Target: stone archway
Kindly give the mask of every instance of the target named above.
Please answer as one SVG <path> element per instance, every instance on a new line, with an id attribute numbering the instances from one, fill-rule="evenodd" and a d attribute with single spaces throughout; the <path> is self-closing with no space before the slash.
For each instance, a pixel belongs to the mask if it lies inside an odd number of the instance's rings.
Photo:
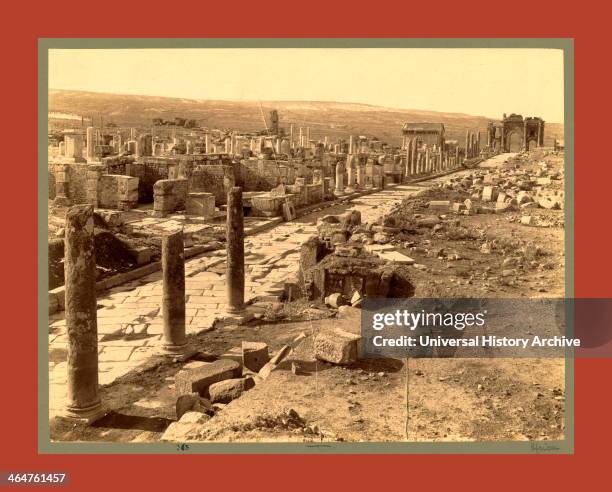
<path id="1" fill-rule="evenodd" d="M 523 148 L 523 137 L 519 131 L 511 131 L 507 136 L 507 148 L 508 152 L 520 152 Z"/>

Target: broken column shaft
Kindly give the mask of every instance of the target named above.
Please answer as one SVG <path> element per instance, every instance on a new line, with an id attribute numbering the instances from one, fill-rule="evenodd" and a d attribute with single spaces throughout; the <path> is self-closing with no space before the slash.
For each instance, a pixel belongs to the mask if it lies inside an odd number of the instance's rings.
<path id="1" fill-rule="evenodd" d="M 227 311 L 230 313 L 241 313 L 244 309 L 245 268 L 244 263 L 244 223 L 242 193 L 241 187 L 233 187 L 228 194 L 227 211 L 226 241 L 227 253 Z"/>
<path id="2" fill-rule="evenodd" d="M 94 248 L 94 230 L 93 205 L 76 205 L 67 210 L 65 228 L 65 306 L 68 344 L 67 355 L 67 400 L 66 413 L 68 417 L 83 419 L 90 422 L 102 416 L 103 412 L 98 390 L 98 353 L 96 295 L 95 285 L 96 273 L 96 266 Z"/>
<path id="3" fill-rule="evenodd" d="M 185 273 L 183 232 L 179 231 L 162 237 L 162 267 L 163 285 L 162 306 L 163 318 L 164 350 L 171 353 L 181 353 L 187 346 L 185 323 Z"/>

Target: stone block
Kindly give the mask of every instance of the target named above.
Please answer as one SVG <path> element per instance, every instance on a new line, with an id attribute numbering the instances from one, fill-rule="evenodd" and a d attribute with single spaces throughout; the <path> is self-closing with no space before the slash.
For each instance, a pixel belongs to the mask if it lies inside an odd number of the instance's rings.
<path id="1" fill-rule="evenodd" d="M 141 247 L 132 247 L 129 251 L 128 249 L 129 254 L 133 257 L 137 265 L 142 265 L 150 262 L 154 252 L 152 248 L 143 246 Z"/>
<path id="2" fill-rule="evenodd" d="M 169 426 L 161 437 L 161 441 L 183 442 L 195 440 L 198 432 L 202 427 L 210 418 L 208 415 L 198 412 L 188 411 L 176 422 L 174 422 Z"/>
<path id="3" fill-rule="evenodd" d="M 242 369 L 241 364 L 233 360 L 225 359 L 221 359 L 205 365 L 201 367 L 188 370 L 182 370 L 177 373 L 175 377 L 175 391 L 178 396 L 196 392 L 205 398 L 208 397 L 208 389 L 210 385 L 223 380 L 242 376 Z"/>
<path id="4" fill-rule="evenodd" d="M 253 215 L 260 216 L 274 217 L 281 215 L 281 206 L 285 201 L 285 197 L 265 195 L 261 195 L 252 197 L 252 209 Z"/>
<path id="5" fill-rule="evenodd" d="M 232 347 L 221 355 L 220 358 L 223 359 L 230 359 L 242 364 L 242 351 L 241 347 Z"/>
<path id="6" fill-rule="evenodd" d="M 521 205 L 525 203 L 528 203 L 533 201 L 533 200 L 529 193 L 523 190 L 522 190 L 520 191 L 519 191 L 516 197 L 517 203 Z"/>
<path id="7" fill-rule="evenodd" d="M 238 378 L 228 379 L 212 384 L 208 389 L 210 397 L 211 403 L 228 403 L 234 399 L 240 397 L 242 393 L 252 388 L 255 384 L 254 380 L 249 377 L 247 378 Z"/>
<path id="8" fill-rule="evenodd" d="M 138 201 L 138 188 L 139 178 L 130 176 L 103 174 L 97 182 L 97 202 L 99 208 L 121 209 L 134 207 Z M 93 196 L 93 188 L 90 195 Z"/>
<path id="9" fill-rule="evenodd" d="M 560 208 L 558 201 L 554 199 L 548 198 L 550 197 L 543 197 L 538 199 L 538 205 L 543 208 L 548 209 L 556 209 Z"/>
<path id="10" fill-rule="evenodd" d="M 178 179 L 174 179 L 160 180 L 156 181 L 153 187 L 154 195 L 154 211 L 162 214 L 185 209 L 188 191 L 188 180 L 183 177 Z"/>
<path id="11" fill-rule="evenodd" d="M 188 194 L 186 204 L 186 213 L 189 215 L 194 215 L 200 217 L 209 218 L 214 216 L 215 210 L 215 199 L 213 193 L 199 192 L 192 192 Z"/>
<path id="12" fill-rule="evenodd" d="M 498 193 L 498 188 L 495 186 L 486 186 L 483 188 L 482 195 L 482 201 L 486 202 L 490 201 L 494 201 L 497 199 Z"/>
<path id="13" fill-rule="evenodd" d="M 314 339 L 315 357 L 320 360 L 342 365 L 350 364 L 356 362 L 359 350 L 360 336 L 339 329 L 329 331 L 319 332 Z"/>
<path id="14" fill-rule="evenodd" d="M 108 227 L 112 228 L 121 226 L 123 223 L 123 215 L 120 211 L 112 210 L 96 210 L 95 214 L 99 216 L 104 222 Z"/>
<path id="15" fill-rule="evenodd" d="M 289 221 L 293 220 L 297 217 L 297 213 L 294 205 L 292 201 L 290 200 L 285 200 L 285 201 L 282 206 L 282 211 L 283 217 L 285 221 Z"/>
<path id="16" fill-rule="evenodd" d="M 201 397 L 198 393 L 191 393 L 191 394 L 179 396 L 175 404 L 176 417 L 179 421 L 184 414 L 190 411 L 194 411 L 204 413 L 212 408 L 210 401 Z"/>
<path id="17" fill-rule="evenodd" d="M 398 251 L 382 251 L 377 253 L 380 258 L 384 260 L 396 263 L 410 265 L 414 264 L 415 260 L 409 256 L 405 255 Z"/>
<path id="18" fill-rule="evenodd" d="M 438 200 L 434 201 L 430 201 L 428 204 L 428 208 L 434 210 L 446 212 L 450 209 L 451 205 L 451 202 L 446 200 L 442 201 Z"/>
<path id="19" fill-rule="evenodd" d="M 254 372 L 258 372 L 270 359 L 269 354 L 268 345 L 262 342 L 254 342 L 242 341 L 242 363 L 244 367 Z"/>
<path id="20" fill-rule="evenodd" d="M 120 197 L 129 197 L 138 192 L 139 181 L 139 177 L 125 176 L 121 175 L 117 177 L 117 191 Z"/>
<path id="21" fill-rule="evenodd" d="M 467 209 L 465 204 L 463 203 L 453 203 L 452 210 L 452 211 L 456 213 L 460 213 L 465 209 Z M 471 200 L 470 202 L 470 209 L 471 207 Z"/>

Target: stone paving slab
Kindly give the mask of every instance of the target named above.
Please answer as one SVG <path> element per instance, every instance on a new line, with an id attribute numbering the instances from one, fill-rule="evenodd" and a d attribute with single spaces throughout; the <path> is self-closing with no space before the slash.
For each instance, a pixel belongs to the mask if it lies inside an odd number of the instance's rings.
<path id="1" fill-rule="evenodd" d="M 113 288 L 98 298 L 98 326 L 100 373 L 100 385 L 108 384 L 132 370 L 159 352 L 162 341 L 163 321 L 161 316 L 162 290 L 161 272 L 155 272 L 144 277 Z M 247 253 L 245 287 L 245 301 L 249 301 L 258 296 L 277 295 L 283 281 L 294 276 L 299 268 L 299 250 L 302 243 L 316 232 L 316 218 L 334 212 L 336 205 L 326 209 L 312 212 L 291 222 L 281 222 L 273 228 L 248 237 L 245 242 Z M 225 264 L 225 254 L 205 254 L 186 261 L 186 334 L 196 334 L 211 328 L 216 320 L 226 317 L 226 280 L 224 275 L 207 270 L 212 266 Z M 424 188 L 407 185 L 398 185 L 393 188 L 358 197 L 356 201 L 342 205 L 342 210 L 351 209 L 360 211 L 364 222 L 371 222 L 386 214 L 404 198 L 414 194 Z M 61 407 L 65 393 L 66 373 L 66 362 L 50 363 L 50 414 L 54 415 Z M 49 316 L 50 350 L 66 349 L 65 321 L 62 312 Z M 169 220 L 171 227 L 175 223 Z"/>

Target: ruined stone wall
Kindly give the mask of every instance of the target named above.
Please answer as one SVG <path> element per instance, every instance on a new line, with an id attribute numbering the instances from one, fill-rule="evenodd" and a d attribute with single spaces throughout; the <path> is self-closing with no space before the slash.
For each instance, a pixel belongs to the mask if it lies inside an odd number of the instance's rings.
<path id="1" fill-rule="evenodd" d="M 280 184 L 281 176 L 275 161 L 257 160 L 242 160 L 240 167 L 240 174 L 242 179 L 243 191 L 268 191 Z"/>
<path id="2" fill-rule="evenodd" d="M 237 170 L 237 181 L 242 181 L 243 191 L 269 191 L 280 184 L 293 184 L 297 175 L 294 162 L 288 161 L 279 161 L 263 159 L 249 159 L 241 161 Z"/>
<path id="3" fill-rule="evenodd" d="M 106 169 L 105 173 L 112 175 L 129 175 L 130 165 L 134 162 L 134 158 L 130 156 L 115 156 L 111 157 L 107 157 L 102 159 L 102 163 Z"/>
<path id="4" fill-rule="evenodd" d="M 227 203 L 227 194 L 231 188 L 235 185 L 234 169 L 231 165 L 213 164 L 214 165 L 202 164 L 198 164 L 191 168 L 185 177 L 189 180 L 189 191 L 194 192 L 208 192 L 213 194 L 215 198 L 215 203 L 219 205 Z"/>
<path id="5" fill-rule="evenodd" d="M 102 175 L 98 181 L 97 186 L 97 203 L 98 207 L 103 208 L 117 209 L 126 210 L 136 205 L 138 198 L 138 178 L 124 175 Z"/>
<path id="6" fill-rule="evenodd" d="M 66 190 L 66 195 L 73 204 L 81 204 L 88 203 L 87 194 L 87 173 L 88 165 L 84 163 L 49 163 L 48 167 L 49 177 L 49 194 L 50 198 L 55 198 L 56 194 L 56 183 L 64 179 L 67 183 Z M 58 179 L 58 175 L 62 173 L 65 175 L 62 179 Z M 51 189 L 52 183 L 54 190 Z"/>
<path id="7" fill-rule="evenodd" d="M 138 197 L 138 203 L 149 203 L 153 202 L 153 186 L 156 181 L 169 178 L 170 170 L 178 166 L 178 162 L 173 159 L 166 159 L 147 158 L 140 159 L 126 166 L 126 174 L 130 176 L 139 178 Z"/>
<path id="8" fill-rule="evenodd" d="M 81 204 L 88 203 L 87 194 L 87 164 L 71 164 L 69 167 L 68 177 L 69 181 L 69 192 L 68 197 L 72 200 L 74 204 Z"/>

